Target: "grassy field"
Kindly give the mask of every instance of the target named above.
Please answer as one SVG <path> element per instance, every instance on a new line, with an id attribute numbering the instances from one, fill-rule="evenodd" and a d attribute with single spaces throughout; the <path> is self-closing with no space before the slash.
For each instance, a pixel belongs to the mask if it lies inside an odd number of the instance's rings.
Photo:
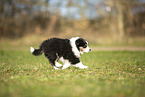
<path id="1" fill-rule="evenodd" d="M 7 48 L 9 49 L 1 49 L 0 52 L 0 97 L 51 97 L 55 96 L 64 97 L 62 96 L 71 97 L 109 97 L 145 97 L 145 52 L 141 51 L 133 51 L 135 52 L 127 51 L 95 51 L 82 55 L 81 61 L 90 68 L 86 70 L 81 70 L 77 68 L 73 67 L 63 70 L 56 70 L 52 69 L 46 58 L 43 55 L 38 57 L 31 55 L 28 49 L 22 49 L 18 50 Z"/>

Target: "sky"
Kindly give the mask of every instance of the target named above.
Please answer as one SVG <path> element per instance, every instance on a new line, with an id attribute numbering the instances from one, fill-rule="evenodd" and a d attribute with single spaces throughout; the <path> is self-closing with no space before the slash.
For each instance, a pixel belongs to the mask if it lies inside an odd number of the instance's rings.
<path id="1" fill-rule="evenodd" d="M 72 18 L 79 19 L 81 18 L 82 10 L 85 6 L 85 4 L 84 0 L 72 0 L 73 4 L 74 3 L 74 6 L 68 7 L 67 8 L 68 2 L 68 0 L 60 0 L 62 1 L 58 0 L 51 0 L 49 1 L 50 7 L 50 11 L 53 13 L 55 13 L 54 9 L 59 10 L 61 15 L 61 16 L 68 17 Z M 88 7 L 85 11 L 85 13 L 83 13 L 86 18 L 96 18 L 98 16 L 95 6 L 101 2 L 105 0 L 88 0 Z M 75 4 L 79 4 L 79 5 L 81 8 L 81 9 L 75 6 L 76 5 Z"/>
<path id="2" fill-rule="evenodd" d="M 98 12 L 98 9 L 102 11 L 104 14 L 108 14 L 106 13 L 112 10 L 111 9 L 109 6 L 101 5 L 103 3 L 108 0 L 49 0 L 48 0 L 49 2 L 48 6 L 45 6 L 48 4 L 44 2 L 48 1 L 46 0 L 33 0 L 30 2 L 28 1 L 27 3 L 23 3 L 23 1 L 22 1 L 19 3 L 18 1 L 12 0 L 13 2 L 11 3 L 16 3 L 15 5 L 16 7 L 21 9 L 22 12 L 30 15 L 36 15 L 33 13 L 38 13 L 38 10 L 42 9 L 41 10 L 42 12 L 46 12 L 46 9 L 48 9 L 50 13 L 51 14 L 55 14 L 59 12 L 60 15 L 65 18 L 76 19 L 80 19 L 83 15 L 86 18 L 92 19 L 96 19 L 95 18 L 100 16 Z M 3 12 L 7 13 L 11 13 L 12 9 L 13 8 L 10 8 L 8 3 L 4 3 L 5 6 L 4 6 L 5 11 Z M 133 9 L 133 13 L 135 13 L 139 11 L 145 11 L 145 9 L 142 5 L 142 7 L 137 7 Z M 32 1 L 39 2 L 43 3 L 41 6 L 40 8 L 39 3 L 36 3 L 36 4 Z M 145 3 L 145 0 L 137 0 L 140 2 Z M 71 6 L 68 7 L 69 3 L 69 1 L 70 1 L 72 2 Z M 86 1 L 88 2 L 86 3 L 85 1 Z M 28 6 L 33 6 L 31 7 Z M 32 9 L 29 9 L 30 8 Z"/>
<path id="3" fill-rule="evenodd" d="M 69 0 L 49 0 L 49 6 L 50 6 L 49 8 L 50 12 L 55 14 L 57 10 L 59 11 L 61 16 L 74 19 L 80 19 L 82 15 L 81 16 L 82 12 L 82 9 L 84 13 L 83 14 L 85 18 L 93 19 L 97 17 L 99 17 L 98 10 L 97 12 L 96 7 L 97 5 L 98 7 L 99 5 L 98 9 L 103 11 L 105 15 L 108 12 L 106 11 L 111 11 L 111 7 L 110 9 L 109 6 L 104 6 L 106 5 L 102 6 L 104 5 L 99 6 L 100 4 L 101 3 L 103 3 L 107 0 L 87 0 L 85 1 L 89 1 L 88 2 L 87 8 L 85 8 L 86 4 L 85 6 L 86 3 L 84 2 L 85 0 L 71 0 L 72 1 L 73 4 L 74 2 L 74 6 L 68 7 L 67 8 L 68 2 L 69 1 L 71 1 Z M 134 14 L 135 13 L 139 11 L 145 11 L 145 8 L 143 7 L 137 7 L 132 10 Z M 137 0 L 140 2 L 145 3 L 145 0 Z M 78 5 L 82 8 L 76 7 L 76 4 L 80 4 Z M 84 9 L 86 10 L 83 10 Z"/>

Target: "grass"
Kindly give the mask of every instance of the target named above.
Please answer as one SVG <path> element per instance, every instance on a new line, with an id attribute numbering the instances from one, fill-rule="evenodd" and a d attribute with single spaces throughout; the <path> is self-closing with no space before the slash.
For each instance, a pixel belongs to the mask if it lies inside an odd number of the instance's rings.
<path id="1" fill-rule="evenodd" d="M 73 67 L 63 70 L 56 70 L 52 69 L 46 58 L 43 55 L 38 57 L 31 55 L 28 49 L 23 49 L 17 50 L 8 48 L 6 49 L 1 49 L 0 52 L 0 97 L 51 97 L 55 96 L 64 97 L 64 96 L 69 97 L 93 97 L 91 96 L 100 97 L 145 97 L 145 52 L 138 51 L 134 52 L 126 51 L 105 51 L 100 52 L 100 51 L 96 52 L 96 51 L 92 52 L 82 55 L 81 61 L 90 68 L 86 70 L 85 69 L 81 70 L 77 68 Z"/>

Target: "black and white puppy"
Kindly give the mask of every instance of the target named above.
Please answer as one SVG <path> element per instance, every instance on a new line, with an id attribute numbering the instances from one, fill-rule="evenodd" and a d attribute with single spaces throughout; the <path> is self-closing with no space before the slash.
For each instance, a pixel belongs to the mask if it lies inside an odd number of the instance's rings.
<path id="1" fill-rule="evenodd" d="M 62 69 L 65 69 L 72 65 L 72 66 L 79 67 L 81 69 L 89 68 L 87 66 L 83 65 L 79 58 L 82 56 L 79 56 L 85 52 L 87 53 L 91 51 L 91 50 L 88 45 L 88 42 L 82 38 L 78 37 L 72 37 L 71 39 L 67 39 L 53 38 L 46 40 L 41 44 L 39 49 L 35 49 L 32 47 L 31 46 L 30 50 L 32 54 L 37 56 L 42 54 L 44 51 L 44 54 L 48 59 L 54 69 L 60 69 L 56 67 L 59 67 L 63 66 Z M 58 60 L 62 61 L 65 64 L 63 65 L 59 63 L 58 64 Z"/>

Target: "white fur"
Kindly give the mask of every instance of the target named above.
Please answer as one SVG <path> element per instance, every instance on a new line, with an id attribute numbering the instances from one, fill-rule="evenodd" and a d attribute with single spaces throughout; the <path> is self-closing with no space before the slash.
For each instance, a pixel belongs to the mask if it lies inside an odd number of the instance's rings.
<path id="1" fill-rule="evenodd" d="M 80 62 L 75 65 L 72 66 L 79 67 L 81 69 L 85 69 L 89 68 L 81 63 L 83 62 Z"/>
<path id="2" fill-rule="evenodd" d="M 54 66 L 52 67 L 56 70 L 57 70 L 60 69 Z"/>
<path id="3" fill-rule="evenodd" d="M 77 63 L 76 65 L 72 65 L 69 61 L 70 60 L 65 59 L 62 57 L 61 56 L 60 61 L 62 61 L 64 64 L 62 68 L 63 69 L 65 69 L 71 66 L 71 65 L 77 67 L 79 67 L 81 69 L 87 69 L 88 67 L 82 64 L 82 62 Z"/>
<path id="4" fill-rule="evenodd" d="M 83 51 L 87 53 L 90 52 L 90 49 L 88 45 L 85 50 Z"/>
<path id="5" fill-rule="evenodd" d="M 62 61 L 64 64 L 62 68 L 63 69 L 65 69 L 69 67 L 70 65 L 71 67 L 71 62 L 70 64 L 69 60 L 65 59 L 62 57 L 61 56 L 60 61 Z"/>
<path id="6" fill-rule="evenodd" d="M 61 56 L 59 60 L 64 63 L 67 61 L 62 57 Z"/>
<path id="7" fill-rule="evenodd" d="M 31 54 L 32 53 L 36 50 L 32 47 L 30 47 Z"/>
<path id="8" fill-rule="evenodd" d="M 56 61 L 56 65 L 55 63 L 56 67 L 61 67 L 63 65 L 61 64 L 57 62 Z"/>
<path id="9" fill-rule="evenodd" d="M 70 39 L 70 43 L 72 47 L 72 50 L 74 54 L 77 58 L 78 58 L 82 57 L 79 55 L 81 54 L 77 48 L 76 45 L 76 43 L 75 43 L 77 39 L 81 38 L 79 37 L 73 37 Z"/>
<path id="10" fill-rule="evenodd" d="M 65 69 L 71 66 L 71 64 L 69 64 L 65 63 L 62 68 L 63 69 Z"/>
<path id="11" fill-rule="evenodd" d="M 90 49 L 88 45 L 88 42 L 86 40 L 87 45 L 86 49 L 83 51 L 87 53 L 90 52 Z"/>

